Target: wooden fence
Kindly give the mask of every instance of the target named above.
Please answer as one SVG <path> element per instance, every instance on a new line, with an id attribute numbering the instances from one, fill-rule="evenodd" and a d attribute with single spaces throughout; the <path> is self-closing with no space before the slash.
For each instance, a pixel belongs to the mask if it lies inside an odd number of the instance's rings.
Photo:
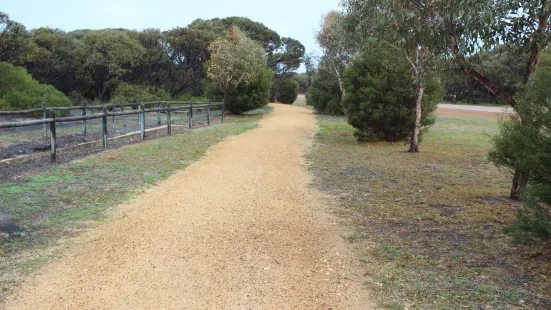
<path id="1" fill-rule="evenodd" d="M 44 103 L 41 108 L 17 111 L 0 111 L 0 115 L 24 115 L 38 113 L 42 113 L 42 119 L 14 122 L 0 122 L 0 129 L 5 128 L 11 128 L 40 125 L 43 125 L 43 137 L 46 138 L 49 130 L 51 146 L 50 155 L 51 163 L 56 161 L 56 123 L 83 121 L 83 133 L 86 134 L 87 128 L 86 120 L 102 119 L 102 127 L 103 147 L 108 148 L 108 126 L 107 118 L 119 116 L 134 115 L 138 115 L 141 139 L 145 139 L 145 114 L 148 113 L 156 112 L 158 117 L 158 125 L 161 126 L 161 113 L 165 113 L 167 118 L 167 134 L 171 135 L 171 113 L 184 112 L 188 111 L 188 125 L 189 129 L 193 129 L 193 124 L 194 110 L 207 110 L 207 124 L 210 125 L 211 121 L 211 108 L 221 106 L 221 119 L 223 124 L 225 111 L 225 104 L 222 102 L 201 102 L 197 103 L 189 102 L 146 102 L 142 103 L 116 104 L 109 105 L 60 107 L 46 107 Z M 56 117 L 56 111 L 73 111 L 76 110 L 82 110 L 82 116 Z M 86 113 L 91 110 L 100 110 L 102 113 L 90 114 Z M 132 108 L 132 111 L 124 111 L 124 108 Z M 156 108 L 145 109 L 146 107 L 156 106 Z M 119 112 L 115 111 L 120 108 Z"/>

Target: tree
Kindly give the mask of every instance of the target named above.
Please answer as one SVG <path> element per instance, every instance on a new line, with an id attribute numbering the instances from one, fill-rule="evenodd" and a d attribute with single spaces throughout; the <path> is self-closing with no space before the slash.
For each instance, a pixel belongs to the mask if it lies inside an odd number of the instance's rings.
<path id="1" fill-rule="evenodd" d="M 69 106 L 72 104 L 65 95 L 50 85 L 41 84 L 32 78 L 23 67 L 17 67 L 5 62 L 0 62 L 0 110 L 22 110 L 36 108 L 35 103 L 45 102 L 48 107 L 56 107 Z"/>
<path id="2" fill-rule="evenodd" d="M 345 0 L 346 13 L 362 23 L 357 23 L 356 32 L 363 33 L 369 29 L 374 20 L 370 12 L 381 14 L 385 21 L 391 24 L 389 33 L 399 34 L 403 37 L 421 35 L 430 37 L 431 45 L 438 46 L 445 45 L 446 49 L 443 55 L 451 55 L 458 69 L 465 74 L 484 86 L 492 94 L 498 97 L 505 103 L 517 109 L 515 97 L 508 89 L 499 86 L 469 63 L 469 57 L 481 49 L 489 50 L 501 44 L 512 49 L 517 49 L 528 54 L 523 77 L 523 84 L 528 83 L 535 70 L 541 52 L 548 44 L 551 38 L 550 24 L 551 12 L 551 2 L 538 0 L 516 1 L 472 0 L 440 1 L 423 0 L 419 1 L 365 0 Z M 517 200 L 525 181 L 525 172 L 515 171 L 510 197 Z M 385 9 L 389 6 L 396 8 L 403 7 L 407 9 L 389 10 Z M 406 8 L 412 6 L 416 9 L 411 10 Z"/>
<path id="3" fill-rule="evenodd" d="M 551 100 L 551 90 L 548 85 L 551 78 L 551 54 L 545 53 L 538 65 L 536 73 L 533 78 L 533 87 L 528 87 L 523 95 L 517 98 L 517 108 L 521 117 L 510 117 L 500 123 L 500 133 L 494 137 L 494 147 L 489 154 L 489 158 L 498 166 L 510 171 L 515 171 L 519 170 L 527 172 L 527 189 L 521 196 L 523 204 L 518 210 L 518 218 L 516 223 L 511 227 L 513 232 L 518 236 L 534 236 L 546 239 L 551 239 L 551 156 Z"/>
<path id="4" fill-rule="evenodd" d="M 187 28 L 176 28 L 165 33 L 166 39 L 168 43 L 168 54 L 170 58 L 171 66 L 167 75 L 168 77 L 165 87 L 170 92 L 172 96 L 178 96 L 187 93 L 194 95 L 198 95 L 202 94 L 204 90 L 200 81 L 206 78 L 206 74 L 204 66 L 211 56 L 211 52 L 209 48 L 210 44 L 220 36 L 220 32 L 216 32 L 212 28 L 205 29 L 198 27 L 189 27 Z M 227 30 L 219 30 L 224 33 Z"/>
<path id="5" fill-rule="evenodd" d="M 278 98 L 279 102 L 287 104 L 293 104 L 296 100 L 298 96 L 299 90 L 299 83 L 295 79 L 289 78 L 287 79 L 277 80 L 279 92 Z"/>
<path id="6" fill-rule="evenodd" d="M 21 64 L 32 49 L 32 43 L 30 39 L 30 34 L 23 25 L 10 19 L 8 15 L 0 11 L 0 62 L 9 62 L 13 64 Z"/>
<path id="7" fill-rule="evenodd" d="M 266 67 L 257 74 L 256 76 L 246 83 L 241 83 L 232 94 L 229 95 L 226 102 L 226 108 L 233 113 L 238 114 L 251 110 L 260 108 L 264 106 L 268 103 L 269 99 L 270 90 L 272 86 L 272 82 L 274 75 L 273 71 Z"/>
<path id="8" fill-rule="evenodd" d="M 404 1 L 384 0 L 346 0 L 345 5 L 347 12 L 347 28 L 354 34 L 358 33 L 365 36 L 373 37 L 386 42 L 391 46 L 404 51 L 404 55 L 410 65 L 415 84 L 416 92 L 415 100 L 416 104 L 414 128 L 411 139 L 409 152 L 419 152 L 419 141 L 422 124 L 423 97 L 427 82 L 430 77 L 431 60 L 443 53 L 445 44 L 439 31 L 435 26 L 438 22 L 432 15 L 433 1 L 429 0 Z"/>
<path id="9" fill-rule="evenodd" d="M 388 47 L 372 44 L 361 56 L 354 60 L 345 74 L 343 80 L 347 95 L 344 100 L 349 112 L 348 122 L 358 130 L 355 134 L 359 142 L 380 141 L 388 141 L 392 142 L 401 141 L 411 138 L 414 129 L 415 117 L 414 113 L 416 106 L 415 100 L 416 94 L 414 77 L 410 73 L 410 67 L 399 51 Z M 433 124 L 435 119 L 432 115 L 440 98 L 439 83 L 432 78 L 425 89 L 425 108 L 421 117 L 422 125 L 421 132 Z"/>
<path id="10" fill-rule="evenodd" d="M 336 11 L 332 11 L 322 17 L 321 29 L 317 32 L 316 37 L 318 44 L 322 47 L 324 54 L 324 60 L 325 66 L 329 69 L 327 72 L 334 76 L 339 86 L 341 97 L 340 103 L 342 103 L 346 94 L 342 80 L 342 76 L 348 65 L 356 53 L 355 46 L 349 41 L 341 22 L 342 14 Z M 344 115 L 347 115 L 347 111 L 345 106 L 342 106 Z"/>
<path id="11" fill-rule="evenodd" d="M 32 76 L 40 82 L 54 85 L 59 90 L 67 94 L 74 89 L 77 82 L 76 78 L 75 57 L 75 51 L 79 42 L 72 36 L 58 29 L 43 28 L 39 28 L 31 31 L 31 39 L 35 47 L 34 52 L 29 55 L 25 61 L 24 65 Z"/>
<path id="12" fill-rule="evenodd" d="M 306 98 L 308 104 L 313 106 L 319 113 L 331 115 L 343 115 L 344 113 L 342 98 L 342 93 L 340 87 L 331 70 L 325 64 L 324 58 L 323 57 L 314 76 L 312 84 L 308 91 Z"/>
<path id="13" fill-rule="evenodd" d="M 76 51 L 75 61 L 77 65 L 77 76 L 87 87 L 87 94 L 92 98 L 103 100 L 107 98 L 111 89 L 116 87 L 119 82 L 124 81 L 126 76 L 131 72 L 132 68 L 138 65 L 144 55 L 144 50 L 137 40 L 131 38 L 128 34 L 123 31 L 111 30 L 89 31 L 83 38 Z"/>
<path id="14" fill-rule="evenodd" d="M 232 93 L 241 83 L 247 83 L 257 75 L 266 65 L 266 61 L 263 48 L 255 41 L 245 36 L 239 29 L 235 27 L 231 29 L 227 38 L 219 39 L 212 43 L 210 47 L 212 56 L 207 65 L 207 75 L 213 81 L 214 85 L 222 91 L 224 95 L 224 101 L 228 100 L 228 95 Z"/>

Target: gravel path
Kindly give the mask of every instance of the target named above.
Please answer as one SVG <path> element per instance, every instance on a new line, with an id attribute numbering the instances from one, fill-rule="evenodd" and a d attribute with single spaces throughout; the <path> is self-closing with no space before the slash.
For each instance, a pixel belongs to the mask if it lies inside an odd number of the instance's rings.
<path id="1" fill-rule="evenodd" d="M 308 151 L 317 128 L 312 112 L 305 108 L 274 104 L 275 112 L 265 117 L 258 128 L 227 140 L 213 147 L 202 160 L 147 191 L 124 206 L 114 219 L 75 239 L 64 258 L 42 269 L 41 273 L 27 282 L 4 306 L 15 309 L 352 309 L 371 309 L 371 303 L 361 285 L 361 269 L 355 264 L 356 260 L 343 240 L 340 227 L 319 193 L 309 187 L 310 177 L 303 157 Z"/>

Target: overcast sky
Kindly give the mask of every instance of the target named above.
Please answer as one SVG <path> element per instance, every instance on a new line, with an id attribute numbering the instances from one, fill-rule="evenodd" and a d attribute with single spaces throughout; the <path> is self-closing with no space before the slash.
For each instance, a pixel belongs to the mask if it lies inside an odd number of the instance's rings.
<path id="1" fill-rule="evenodd" d="M 317 50 L 317 46 L 313 37 L 315 31 L 319 26 L 322 15 L 333 9 L 339 9 L 339 0 L 285 0 L 271 1 L 249 0 L 185 0 L 181 1 L 171 0 L 96 0 L 92 1 L 76 0 L 22 0 L 18 1 L 6 1 L 0 6 L 0 10 L 10 15 L 11 19 L 23 24 L 29 29 L 47 26 L 68 31 L 80 29 L 124 28 L 138 30 L 149 28 L 157 28 L 163 30 L 168 30 L 177 27 L 184 27 L 197 18 L 208 19 L 218 17 L 239 16 L 246 17 L 264 24 L 269 28 L 274 30 L 282 36 L 291 37 L 298 40 L 304 44 L 308 53 Z"/>

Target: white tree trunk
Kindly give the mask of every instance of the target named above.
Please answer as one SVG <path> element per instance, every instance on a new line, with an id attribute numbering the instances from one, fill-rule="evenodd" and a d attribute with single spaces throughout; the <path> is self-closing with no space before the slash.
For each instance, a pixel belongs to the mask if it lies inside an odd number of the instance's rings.
<path id="1" fill-rule="evenodd" d="M 415 75 L 416 97 L 416 110 L 415 115 L 414 130 L 412 135 L 410 147 L 409 152 L 414 153 L 419 152 L 419 140 L 421 132 L 422 120 L 422 108 L 424 89 L 424 74 L 422 60 L 424 53 L 423 49 L 420 45 L 416 50 L 416 57 L 414 65 L 413 63 Z"/>
<path id="2" fill-rule="evenodd" d="M 416 97 L 416 112 L 414 130 L 411 141 L 410 150 L 408 151 L 414 153 L 419 152 L 419 139 L 421 131 L 422 109 L 422 104 L 424 91 L 424 87 L 419 83 L 417 86 Z"/>
<path id="3" fill-rule="evenodd" d="M 341 105 L 343 109 L 343 112 L 346 117 L 348 116 L 348 111 L 345 107 L 344 105 L 345 91 L 342 80 L 341 76 L 337 68 L 335 66 L 335 72 L 338 82 L 341 93 Z"/>

